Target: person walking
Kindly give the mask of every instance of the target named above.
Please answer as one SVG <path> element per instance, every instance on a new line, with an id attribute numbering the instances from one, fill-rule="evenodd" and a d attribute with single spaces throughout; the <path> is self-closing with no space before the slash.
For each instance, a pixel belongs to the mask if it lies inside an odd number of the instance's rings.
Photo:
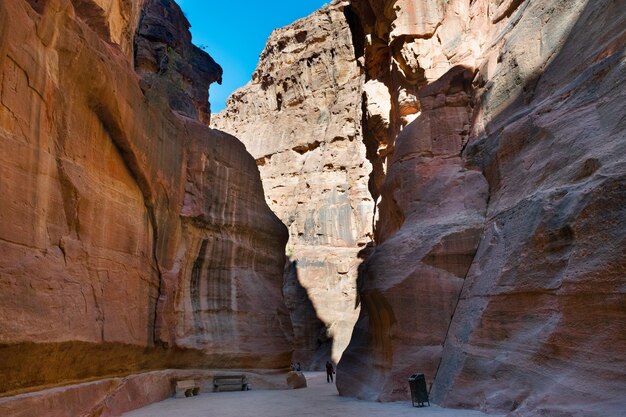
<path id="1" fill-rule="evenodd" d="M 333 375 L 335 372 L 333 365 L 330 361 L 327 361 L 326 363 L 327 383 L 335 382 L 333 380 Z"/>

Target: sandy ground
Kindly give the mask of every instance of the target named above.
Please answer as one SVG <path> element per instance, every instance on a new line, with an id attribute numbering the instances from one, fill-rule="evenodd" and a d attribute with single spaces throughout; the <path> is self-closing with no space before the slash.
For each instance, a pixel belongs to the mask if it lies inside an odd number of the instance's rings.
<path id="1" fill-rule="evenodd" d="M 411 402 L 382 403 L 362 401 L 338 396 L 335 386 L 326 382 L 325 372 L 306 372 L 308 388 L 293 390 L 259 390 L 211 393 L 206 393 L 195 397 L 178 399 L 173 398 L 124 414 L 123 417 L 305 417 L 309 416 L 324 417 L 478 417 L 487 415 L 476 411 L 446 409 L 434 406 L 420 408 L 411 406 Z"/>

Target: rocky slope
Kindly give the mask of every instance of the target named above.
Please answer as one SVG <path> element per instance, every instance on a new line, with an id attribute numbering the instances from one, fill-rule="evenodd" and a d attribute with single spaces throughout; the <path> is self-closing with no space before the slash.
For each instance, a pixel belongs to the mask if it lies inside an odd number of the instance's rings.
<path id="1" fill-rule="evenodd" d="M 291 355 L 291 325 L 281 292 L 286 229 L 267 207 L 255 161 L 235 137 L 208 128 L 207 86 L 221 77 L 221 68 L 209 57 L 191 45 L 187 22 L 173 1 L 17 0 L 0 3 L 0 192 L 0 353 L 1 393 L 166 367 L 287 368 Z"/>
<path id="2" fill-rule="evenodd" d="M 359 21 L 355 33 L 362 33 L 365 102 L 364 134 L 374 169 L 373 195 L 381 195 L 375 250 L 362 266 L 358 284 L 363 304 L 353 337 L 338 369 L 338 388 L 342 394 L 382 400 L 408 398 L 406 378 L 415 371 L 425 372 L 436 401 L 448 406 L 477 408 L 523 416 L 548 415 L 617 416 L 625 409 L 626 340 L 624 331 L 626 223 L 623 201 L 626 196 L 624 55 L 626 10 L 616 1 L 462 1 L 354 0 L 352 4 Z"/>
<path id="3" fill-rule="evenodd" d="M 287 253 L 294 262 L 286 275 L 286 300 L 291 309 L 295 332 L 296 349 L 294 360 L 300 361 L 308 368 L 319 368 L 327 359 L 327 338 L 332 338 L 332 358 L 337 361 L 347 344 L 358 312 L 355 308 L 357 267 L 360 261 L 356 254 L 371 240 L 373 203 L 368 187 L 369 176 L 372 169 L 366 157 L 361 130 L 361 75 L 357 66 L 351 31 L 345 9 L 347 2 L 335 1 L 330 5 L 287 27 L 275 30 L 269 38 L 251 82 L 229 97 L 226 111 L 213 116 L 213 126 L 238 136 L 257 160 L 269 206 L 289 228 L 290 236 Z M 293 286 L 306 288 L 306 295 L 293 290 Z M 312 302 L 314 309 L 307 307 Z"/>

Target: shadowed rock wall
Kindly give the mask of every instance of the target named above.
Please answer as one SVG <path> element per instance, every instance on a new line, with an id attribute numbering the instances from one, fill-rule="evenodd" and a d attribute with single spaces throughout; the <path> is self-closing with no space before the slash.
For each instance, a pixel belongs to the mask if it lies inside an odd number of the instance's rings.
<path id="1" fill-rule="evenodd" d="M 291 318 L 295 326 L 296 351 L 293 359 L 302 362 L 306 368 L 322 369 L 327 357 L 318 351 L 328 337 L 332 338 L 332 358 L 337 361 L 347 344 L 358 313 L 355 309 L 357 268 L 360 261 L 356 254 L 371 240 L 372 228 L 373 202 L 367 185 L 372 169 L 366 157 L 361 130 L 361 78 L 346 9 L 347 2 L 335 1 L 330 5 L 284 28 L 275 30 L 268 40 L 252 80 L 229 98 L 226 111 L 213 116 L 213 125 L 239 137 L 256 159 L 262 177 L 268 204 L 289 228 L 290 236 L 287 253 L 297 265 L 298 284 L 305 288 L 314 310 L 299 305 L 304 299 L 288 299 L 294 292 L 286 293 L 287 303 L 293 306 Z M 326 334 L 320 335 L 319 327 L 313 324 L 319 319 L 326 325 Z"/>
<path id="2" fill-rule="evenodd" d="M 221 68 L 189 43 L 188 25 L 177 5 L 171 1 L 103 2 L 93 0 L 1 1 L 0 6 L 0 192 L 0 368 L 2 393 L 164 367 L 287 368 L 291 355 L 291 325 L 281 292 L 286 229 L 266 205 L 256 163 L 236 137 L 207 128 L 206 87 L 221 76 Z M 162 54 L 160 67 L 150 67 L 151 58 Z M 136 50 L 132 49 L 134 33 L 141 20 Z M 135 57 L 140 78 L 132 66 Z"/>
<path id="3" fill-rule="evenodd" d="M 618 416 L 625 407 L 626 340 L 624 336 L 626 221 L 622 202 L 625 196 L 624 57 L 626 11 L 618 1 L 414 1 L 356 0 L 352 2 L 364 40 L 364 136 L 373 170 L 373 196 L 379 199 L 375 251 L 362 265 L 358 285 L 363 307 L 351 341 L 337 370 L 340 394 L 388 401 L 408 398 L 408 375 L 425 371 L 435 401 L 447 406 L 476 408 L 519 416 L 549 415 Z"/>

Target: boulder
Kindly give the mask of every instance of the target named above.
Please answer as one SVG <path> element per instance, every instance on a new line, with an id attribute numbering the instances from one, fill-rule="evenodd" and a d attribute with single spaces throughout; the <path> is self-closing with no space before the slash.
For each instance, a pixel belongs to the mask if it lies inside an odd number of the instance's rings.
<path id="1" fill-rule="evenodd" d="M 290 388 L 294 389 L 307 388 L 307 382 L 305 377 L 303 373 L 298 371 L 292 371 L 288 373 L 286 378 L 287 384 Z"/>

